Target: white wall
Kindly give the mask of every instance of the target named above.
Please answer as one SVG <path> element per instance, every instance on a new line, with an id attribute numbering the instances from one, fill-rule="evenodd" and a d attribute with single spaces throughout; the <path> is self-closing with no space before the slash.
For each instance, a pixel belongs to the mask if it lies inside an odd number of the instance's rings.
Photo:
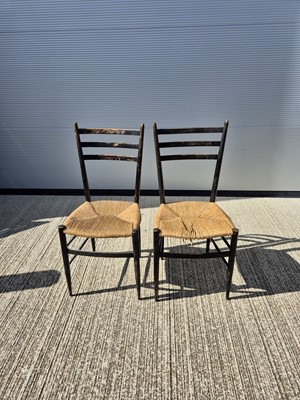
<path id="1" fill-rule="evenodd" d="M 300 128 L 300 0 L 100 0 L 53 0 L 46 2 L 35 0 L 2 0 L 0 4 L 0 130 L 1 137 L 0 188 L 82 188 L 72 126 L 75 119 L 80 126 L 127 127 L 138 128 L 142 121 L 146 124 L 145 154 L 142 179 L 142 189 L 157 188 L 151 125 L 155 120 L 160 127 L 222 125 L 225 118 L 230 120 L 229 134 L 219 189 L 246 190 L 300 190 L 299 170 Z M 183 174 L 173 163 L 173 173 L 168 188 L 208 189 L 209 185 L 205 172 L 196 185 L 192 175 Z M 102 183 L 94 182 L 97 187 L 129 188 L 126 174 L 111 176 L 104 174 Z"/>

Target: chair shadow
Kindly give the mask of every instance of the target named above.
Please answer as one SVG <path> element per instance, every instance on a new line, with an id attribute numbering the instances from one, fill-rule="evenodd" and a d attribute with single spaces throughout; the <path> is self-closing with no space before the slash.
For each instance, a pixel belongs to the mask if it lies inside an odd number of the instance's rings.
<path id="1" fill-rule="evenodd" d="M 1 212 L 4 218 L 0 217 L 0 238 L 5 238 L 15 234 L 48 224 L 50 219 L 58 217 L 64 217 L 70 213 L 74 209 L 83 202 L 83 196 L 77 196 L 73 197 L 71 202 L 66 201 L 58 211 L 56 205 L 57 196 L 38 196 L 37 198 L 34 196 L 14 196 L 14 202 L 12 207 L 10 202 L 6 201 L 5 204 L 1 204 Z M 60 196 L 58 199 L 61 200 Z"/>
<path id="2" fill-rule="evenodd" d="M 5 238 L 20 232 L 34 228 L 48 223 L 49 222 L 43 221 L 35 221 L 29 220 L 31 221 L 27 221 L 21 220 L 18 225 L 13 227 L 4 227 L 0 228 L 0 238 Z"/>
<path id="3" fill-rule="evenodd" d="M 300 265 L 289 253 L 299 249 L 299 239 L 292 239 L 275 236 L 257 235 L 245 235 L 240 237 L 240 246 L 237 251 L 237 260 L 234 268 L 238 269 L 242 282 L 235 284 L 235 274 L 230 293 L 231 300 L 295 292 L 300 291 Z M 164 260 L 165 278 L 159 285 L 159 300 L 164 301 L 220 293 L 225 293 L 226 277 L 226 265 L 219 259 L 168 259 Z M 171 251 L 181 251 L 198 252 L 198 249 L 189 245 L 170 247 Z M 288 245 L 286 250 L 271 248 L 279 245 Z"/>
<path id="4" fill-rule="evenodd" d="M 46 270 L 44 271 L 39 271 L 23 273 L 10 275 L 0 276 L 0 293 L 5 293 L 17 291 L 22 291 L 41 288 L 49 287 L 57 283 L 60 277 L 60 273 L 56 270 Z"/>

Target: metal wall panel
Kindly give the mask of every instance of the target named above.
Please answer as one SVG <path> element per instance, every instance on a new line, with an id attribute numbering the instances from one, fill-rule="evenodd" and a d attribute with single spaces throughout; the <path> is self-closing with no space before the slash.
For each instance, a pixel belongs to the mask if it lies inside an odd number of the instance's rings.
<path id="1" fill-rule="evenodd" d="M 0 133 L 1 137 L 0 188 L 78 188 L 82 187 L 72 127 L 75 120 L 82 126 L 96 126 L 137 128 L 143 121 L 146 125 L 145 155 L 142 178 L 142 189 L 157 188 L 151 125 L 155 120 L 160 127 L 180 126 L 221 125 L 224 119 L 230 119 L 229 135 L 219 189 L 246 190 L 300 190 L 300 181 L 293 178 L 299 169 L 300 131 L 300 5 L 297 0 L 255 0 L 251 2 L 238 0 L 134 1 L 119 0 L 101 1 L 59 0 L 48 2 L 33 0 L 2 0 L 0 4 Z M 203 174 L 196 178 L 183 172 L 174 164 L 168 185 L 169 189 L 207 189 L 210 185 L 206 167 L 203 163 Z M 129 188 L 127 175 L 106 175 L 97 180 L 99 165 L 93 164 L 93 186 L 108 188 Z"/>

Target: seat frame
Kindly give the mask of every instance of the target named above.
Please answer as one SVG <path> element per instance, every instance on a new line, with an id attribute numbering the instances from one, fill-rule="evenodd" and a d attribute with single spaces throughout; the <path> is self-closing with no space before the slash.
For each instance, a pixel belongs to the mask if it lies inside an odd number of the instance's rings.
<path id="1" fill-rule="evenodd" d="M 91 197 L 85 160 L 107 160 L 136 162 L 136 170 L 134 194 L 133 202 L 139 204 L 140 194 L 141 178 L 142 160 L 144 137 L 144 124 L 141 123 L 140 130 L 107 128 L 78 128 L 77 122 L 74 122 L 74 129 L 79 159 L 86 201 L 91 202 Z M 71 264 L 78 255 L 83 256 L 89 256 L 105 258 L 133 258 L 138 299 L 141 299 L 140 270 L 141 241 L 140 228 L 132 230 L 132 251 L 116 252 L 100 252 L 96 251 L 96 242 L 94 237 L 85 237 L 79 248 L 75 249 L 69 246 L 78 236 L 74 235 L 67 241 L 66 226 L 62 224 L 58 228 L 67 285 L 70 296 L 72 296 L 71 270 L 70 268 Z M 100 142 L 94 141 L 82 141 L 82 135 L 122 135 L 139 136 L 139 143 Z M 110 148 L 137 149 L 137 156 L 97 154 L 83 154 L 83 148 Z M 91 238 L 92 251 L 81 250 Z"/>
<path id="2" fill-rule="evenodd" d="M 184 160 L 216 160 L 216 162 L 210 198 L 210 202 L 215 202 L 216 198 L 225 145 L 229 122 L 225 121 L 223 127 L 193 128 L 158 129 L 156 123 L 153 124 L 153 129 L 159 190 L 160 200 L 161 205 L 166 203 L 162 165 L 162 162 Z M 225 236 L 219 236 L 226 246 L 226 250 L 221 249 L 216 242 L 215 238 L 206 238 L 206 249 L 205 253 L 173 252 L 169 251 L 165 251 L 164 238 L 159 228 L 154 228 L 153 233 L 154 265 L 154 277 L 155 301 L 159 301 L 159 263 L 160 259 L 171 258 L 186 259 L 221 258 L 227 267 L 226 292 L 226 299 L 229 299 L 237 245 L 239 229 L 233 228 L 229 241 Z M 220 141 L 209 141 L 205 140 L 199 141 L 160 141 L 160 136 L 165 135 L 170 135 L 201 134 L 209 134 L 220 133 L 221 137 Z M 161 155 L 161 148 L 177 148 L 180 147 L 219 147 L 218 154 L 177 154 Z M 210 242 L 214 245 L 215 251 L 210 251 Z"/>

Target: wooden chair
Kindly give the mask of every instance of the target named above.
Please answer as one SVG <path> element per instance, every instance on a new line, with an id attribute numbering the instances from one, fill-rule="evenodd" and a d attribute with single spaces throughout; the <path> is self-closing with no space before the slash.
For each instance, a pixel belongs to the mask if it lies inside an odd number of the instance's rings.
<path id="1" fill-rule="evenodd" d="M 215 202 L 228 126 L 228 121 L 225 122 L 223 127 L 197 128 L 158 129 L 155 122 L 153 126 L 160 199 L 160 206 L 156 213 L 154 223 L 154 270 L 155 300 L 158 301 L 159 278 L 159 258 L 221 258 L 227 266 L 227 277 L 226 298 L 229 299 L 238 235 L 238 230 L 227 215 Z M 163 176 L 162 163 L 174 161 L 178 162 L 183 160 L 215 160 L 215 168 L 210 198 L 210 202 L 196 201 L 185 201 L 166 203 Z M 172 252 L 172 247 L 166 252 L 164 248 L 164 237 L 192 240 L 206 240 L 206 252 Z M 175 149 L 187 147 L 199 148 L 206 147 L 218 149 L 212 154 L 177 154 Z M 186 136 L 191 133 L 198 137 L 204 134 L 210 137 L 218 133 L 218 140 L 175 140 L 176 135 Z M 225 245 L 225 250 L 220 248 L 216 238 L 220 238 Z M 214 245 L 215 251 L 210 251 L 210 242 Z M 161 137 L 167 137 L 166 141 L 161 141 Z M 161 154 L 166 149 L 169 154 Z M 192 174 L 197 174 L 193 169 Z"/>
<path id="2" fill-rule="evenodd" d="M 70 266 L 76 255 L 102 257 L 133 258 L 134 262 L 137 293 L 140 300 L 140 254 L 141 250 L 140 239 L 140 227 L 141 217 L 139 205 L 144 129 L 143 123 L 139 130 L 95 128 L 81 128 L 75 123 L 74 128 L 82 176 L 86 201 L 70 214 L 59 228 L 59 233 L 67 285 L 70 294 L 72 297 L 71 275 Z M 108 160 L 136 162 L 134 202 L 111 200 L 104 200 L 92 201 L 88 182 L 86 164 L 90 160 Z M 131 237 L 133 250 L 124 252 L 96 252 L 96 239 Z M 119 141 L 121 135 L 133 135 L 135 143 L 118 142 L 104 142 L 96 141 L 100 135 L 117 136 Z M 134 155 L 103 154 L 103 148 L 128 149 L 134 149 Z M 69 247 L 76 237 L 85 238 L 78 249 Z M 102 149 L 100 154 L 83 154 L 86 148 Z M 91 238 L 92 251 L 82 250 L 84 245 Z M 92 136 L 94 141 L 84 141 L 83 138 Z"/>

